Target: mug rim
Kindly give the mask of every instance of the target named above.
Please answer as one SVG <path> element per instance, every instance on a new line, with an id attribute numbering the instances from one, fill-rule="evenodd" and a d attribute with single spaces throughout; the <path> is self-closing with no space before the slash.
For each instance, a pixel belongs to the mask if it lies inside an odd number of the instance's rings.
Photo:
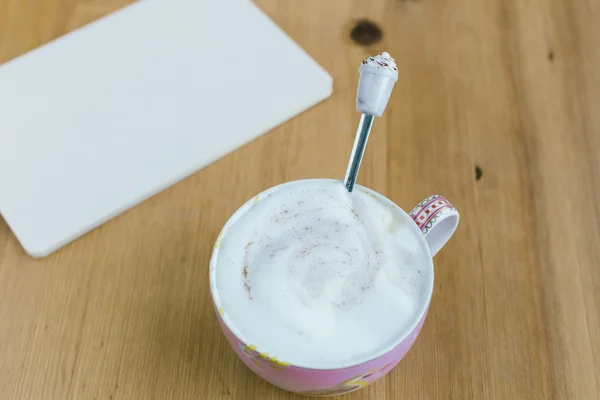
<path id="1" fill-rule="evenodd" d="M 425 301 L 418 307 L 412 322 L 403 329 L 401 334 L 387 345 L 357 361 L 351 361 L 330 367 L 322 367 L 289 363 L 289 367 L 293 367 L 308 370 L 331 371 L 355 367 L 375 360 L 391 351 L 403 342 L 414 330 L 425 316 L 429 307 L 433 293 L 434 281 L 434 270 L 433 259 L 429 251 L 429 247 L 424 235 L 407 212 L 387 197 L 369 188 L 356 184 L 354 190 L 362 190 L 369 194 L 374 195 L 380 200 L 392 206 L 405 218 L 410 221 L 410 225 L 422 247 L 427 250 L 429 257 L 427 257 L 430 274 L 424 285 L 425 292 L 423 296 Z M 236 338 L 247 347 L 251 345 L 244 335 L 235 325 L 233 321 L 229 318 L 227 313 L 221 313 L 222 307 L 216 283 L 216 268 L 218 256 L 220 249 L 215 242 L 209 263 L 209 271 L 210 291 L 217 315 Z M 318 182 L 341 182 L 340 180 L 327 178 L 311 178 L 285 182 L 271 187 L 259 193 L 247 201 L 231 215 L 223 226 L 217 238 L 217 243 L 224 238 L 227 230 L 243 215 L 253 207 L 257 198 L 267 195 L 283 187 L 309 181 Z M 268 353 L 267 349 L 258 346 L 254 349 L 259 353 Z"/>

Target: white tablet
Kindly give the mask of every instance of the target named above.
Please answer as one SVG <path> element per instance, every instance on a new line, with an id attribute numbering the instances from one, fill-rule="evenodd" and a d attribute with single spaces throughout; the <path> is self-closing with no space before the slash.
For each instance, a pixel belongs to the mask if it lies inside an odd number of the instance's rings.
<path id="1" fill-rule="evenodd" d="M 26 251 L 35 258 L 44 256 L 294 116 L 329 96 L 332 90 L 332 78 L 251 2 L 246 0 L 143 0 L 0 66 L 0 212 Z"/>

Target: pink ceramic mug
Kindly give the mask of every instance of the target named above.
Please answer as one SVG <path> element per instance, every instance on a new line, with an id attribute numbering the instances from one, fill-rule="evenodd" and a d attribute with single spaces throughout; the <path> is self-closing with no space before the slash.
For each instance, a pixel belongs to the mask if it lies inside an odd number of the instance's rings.
<path id="1" fill-rule="evenodd" d="M 324 396 L 347 393 L 364 387 L 386 374 L 401 360 L 411 347 L 420 331 L 426 316 L 433 288 L 433 261 L 429 259 L 430 279 L 425 286 L 427 291 L 427 302 L 421 305 L 420 311 L 402 336 L 398 337 L 392 345 L 372 355 L 369 360 L 356 365 L 350 365 L 334 369 L 323 369 L 292 365 L 269 355 L 265 349 L 260 349 L 250 343 L 243 343 L 233 321 L 228 318 L 226 310 L 222 307 L 217 290 L 215 268 L 222 239 L 231 225 L 269 193 L 286 185 L 294 185 L 294 181 L 269 189 L 250 200 L 234 213 L 224 227 L 215 244 L 210 264 L 210 286 L 213 300 L 220 325 L 224 334 L 241 360 L 254 372 L 269 382 L 283 389 L 305 395 Z M 452 235 L 458 225 L 459 215 L 456 209 L 445 199 L 438 195 L 431 196 L 421 202 L 408 214 L 388 199 L 372 190 L 357 185 L 354 190 L 362 190 L 377 197 L 382 201 L 387 202 L 398 210 L 399 214 L 411 219 L 415 222 L 414 231 L 429 246 L 432 257 L 438 252 Z"/>

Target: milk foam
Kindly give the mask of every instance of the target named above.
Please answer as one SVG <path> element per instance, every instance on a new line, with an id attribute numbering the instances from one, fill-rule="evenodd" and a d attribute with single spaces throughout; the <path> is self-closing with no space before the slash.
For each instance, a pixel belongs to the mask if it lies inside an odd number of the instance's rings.
<path id="1" fill-rule="evenodd" d="M 280 186 L 259 201 L 224 231 L 216 263 L 216 280 L 218 295 L 227 320 L 234 326 L 243 340 L 279 360 L 302 366 L 318 368 L 335 368 L 368 360 L 376 353 L 395 344 L 414 327 L 431 293 L 429 277 L 432 271 L 428 248 L 417 236 L 411 219 L 377 196 L 359 186 L 350 195 L 339 180 L 306 180 Z"/>

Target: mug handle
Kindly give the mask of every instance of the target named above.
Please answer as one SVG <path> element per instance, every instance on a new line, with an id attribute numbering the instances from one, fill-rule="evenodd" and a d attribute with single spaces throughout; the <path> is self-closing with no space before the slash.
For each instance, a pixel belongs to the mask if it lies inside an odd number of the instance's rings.
<path id="1" fill-rule="evenodd" d="M 450 238 L 457 228 L 459 221 L 459 214 L 455 207 L 447 200 L 439 195 L 433 195 L 419 203 L 409 214 L 415 222 L 423 234 L 429 246 L 432 257 L 439 251 Z"/>

